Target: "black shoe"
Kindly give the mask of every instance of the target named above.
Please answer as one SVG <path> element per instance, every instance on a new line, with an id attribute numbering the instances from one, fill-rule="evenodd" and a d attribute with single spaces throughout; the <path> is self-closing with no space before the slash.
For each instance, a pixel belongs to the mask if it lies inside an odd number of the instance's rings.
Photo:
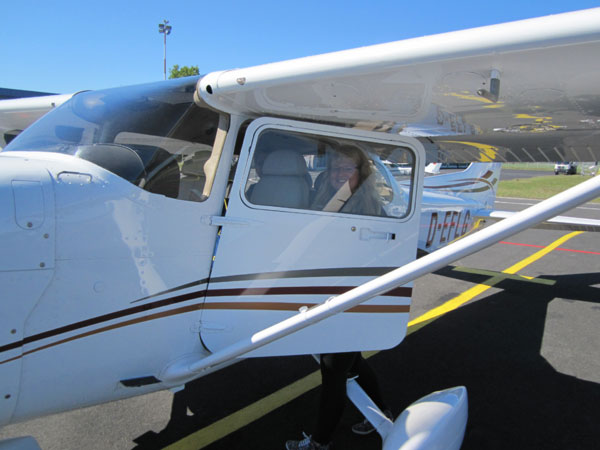
<path id="1" fill-rule="evenodd" d="M 320 444 L 313 440 L 311 436 L 308 436 L 303 432 L 305 439 L 298 441 L 294 440 L 290 440 L 286 442 L 286 450 L 330 450 L 330 444 Z"/>
<path id="2" fill-rule="evenodd" d="M 352 431 L 356 434 L 363 435 L 367 435 L 375 431 L 375 427 L 366 419 L 352 426 Z M 393 417 L 391 411 L 385 409 L 384 415 L 393 422 Z"/>

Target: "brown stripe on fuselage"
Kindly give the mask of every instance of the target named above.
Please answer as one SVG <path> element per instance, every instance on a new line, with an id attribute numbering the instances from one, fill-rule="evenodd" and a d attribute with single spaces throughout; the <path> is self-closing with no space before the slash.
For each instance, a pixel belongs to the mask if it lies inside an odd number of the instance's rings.
<path id="1" fill-rule="evenodd" d="M 438 189 L 447 190 L 451 190 L 454 188 L 462 187 L 476 184 L 478 182 L 484 183 L 486 187 L 468 191 L 460 189 L 455 192 L 478 192 L 484 191 L 489 189 L 493 189 L 494 179 L 491 183 L 488 179 L 494 172 L 488 170 L 481 178 L 468 178 L 460 180 L 449 180 L 451 182 L 456 181 L 452 184 L 433 186 L 424 186 L 424 189 L 429 189 L 434 190 Z"/>
<path id="2" fill-rule="evenodd" d="M 18 359 L 23 356 L 62 344 L 86 337 L 112 330 L 153 320 L 203 309 L 212 310 L 243 310 L 284 311 L 298 311 L 301 307 L 306 307 L 310 308 L 319 305 L 319 303 L 298 303 L 276 302 L 209 302 L 201 304 L 196 304 L 129 320 L 93 330 L 66 338 L 34 349 L 29 350 L 20 355 L 0 362 L 2 364 Z M 353 313 L 410 313 L 410 305 L 358 305 L 344 312 Z"/>
<path id="3" fill-rule="evenodd" d="M 277 311 L 298 311 L 301 307 L 306 307 L 310 308 L 319 305 L 319 303 L 304 303 L 270 302 L 205 302 L 201 309 L 212 310 L 254 310 Z M 358 305 L 345 311 L 349 313 L 406 313 L 410 312 L 410 305 Z"/>
<path id="4" fill-rule="evenodd" d="M 298 286 L 290 287 L 240 288 L 201 290 L 180 295 L 92 318 L 26 337 L 21 340 L 0 347 L 0 353 L 18 348 L 24 345 L 72 331 L 123 317 L 182 302 L 205 297 L 219 297 L 226 296 L 235 297 L 269 295 L 338 295 L 351 290 L 355 286 Z M 62 343 L 118 328 L 147 321 L 200 309 L 213 309 L 278 310 L 285 311 L 296 310 L 302 306 L 314 306 L 314 303 L 256 302 L 230 302 L 229 305 L 238 305 L 226 308 L 224 303 L 213 303 L 201 303 L 134 319 L 93 330 L 34 349 L 23 354 L 27 354 Z M 359 305 L 346 312 L 377 313 L 399 313 L 408 312 L 409 305 Z M 406 287 L 399 287 L 381 295 L 399 297 L 411 297 L 413 288 Z M 17 359 L 17 356 L 0 362 L 2 364 Z"/>
<path id="5" fill-rule="evenodd" d="M 340 268 L 330 268 L 300 269 L 271 272 L 264 272 L 232 275 L 214 276 L 209 279 L 200 280 L 188 283 L 162 291 L 153 294 L 133 301 L 130 303 L 136 303 L 187 288 L 207 283 L 210 281 L 211 285 L 218 283 L 222 283 L 236 281 L 246 281 L 267 280 L 297 278 L 314 278 L 337 277 L 377 277 L 385 274 L 395 269 L 397 267 L 342 267 Z"/>
<path id="6" fill-rule="evenodd" d="M 239 296 L 278 295 L 340 295 L 356 287 L 354 286 L 299 286 L 295 287 L 271 287 L 218 289 L 206 291 L 206 297 L 229 296 L 235 297 Z M 404 287 L 399 287 L 381 295 L 387 296 L 402 297 L 410 297 L 412 294 L 412 288 Z"/>
<path id="7" fill-rule="evenodd" d="M 23 352 L 22 356 L 25 356 L 29 354 L 65 343 L 104 332 L 128 326 L 153 320 L 198 310 L 202 308 L 202 304 L 197 304 L 158 313 L 118 323 L 76 335 L 33 349 Z M 18 358 L 17 357 L 4 361 L 0 361 L 0 364 L 2 364 Z"/>
<path id="8" fill-rule="evenodd" d="M 0 347 L 0 353 L 12 349 L 17 348 L 23 345 L 72 331 L 130 315 L 186 301 L 197 298 L 204 298 L 206 290 L 202 290 L 169 298 L 159 301 L 138 306 L 92 318 L 33 335 L 25 337 L 23 340 L 11 343 Z"/>

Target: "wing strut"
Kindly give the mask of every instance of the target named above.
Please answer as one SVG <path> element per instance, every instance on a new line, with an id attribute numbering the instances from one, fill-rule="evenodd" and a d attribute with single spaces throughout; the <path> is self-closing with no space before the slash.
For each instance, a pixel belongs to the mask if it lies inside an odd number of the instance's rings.
<path id="1" fill-rule="evenodd" d="M 216 352 L 207 357 L 178 360 L 166 368 L 160 378 L 167 384 L 177 385 L 201 375 L 204 371 L 226 362 L 350 308 L 365 301 L 441 268 L 457 260 L 494 244 L 507 237 L 522 231 L 540 222 L 547 220 L 576 206 L 600 196 L 600 176 L 595 177 L 486 228 L 432 253 L 357 287 L 345 293 L 330 299 L 325 302 L 269 327 Z"/>

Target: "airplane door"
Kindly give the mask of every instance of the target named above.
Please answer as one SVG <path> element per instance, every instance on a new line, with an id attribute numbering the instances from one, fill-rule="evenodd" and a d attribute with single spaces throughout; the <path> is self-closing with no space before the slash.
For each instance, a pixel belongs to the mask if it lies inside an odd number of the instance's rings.
<path id="1" fill-rule="evenodd" d="M 411 261 L 416 257 L 419 220 L 418 208 L 421 177 L 415 175 L 423 173 L 424 151 L 418 140 L 393 135 L 282 120 L 263 118 L 252 123 L 246 132 L 225 218 L 215 218 L 222 226 L 201 320 L 201 338 L 207 349 L 215 351 L 295 314 L 304 307 L 311 307 Z M 404 337 L 409 314 L 412 285 L 406 285 L 264 347 L 250 355 L 265 356 L 381 349 L 397 345 Z M 397 171 L 400 164 L 413 170 Z"/>

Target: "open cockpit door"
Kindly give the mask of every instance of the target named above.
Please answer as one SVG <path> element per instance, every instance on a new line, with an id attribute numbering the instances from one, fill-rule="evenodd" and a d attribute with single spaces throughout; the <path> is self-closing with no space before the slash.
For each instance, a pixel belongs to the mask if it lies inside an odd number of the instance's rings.
<path id="1" fill-rule="evenodd" d="M 218 219 L 222 226 L 201 320 L 201 338 L 207 349 L 215 351 L 387 272 L 415 259 L 419 222 L 419 195 L 424 163 L 424 150 L 418 141 L 410 138 L 321 125 L 263 118 L 255 121 L 247 129 L 225 217 Z M 397 344 L 404 338 L 409 312 L 412 286 L 407 285 L 264 347 L 250 355 L 280 355 L 333 352 L 387 348 Z M 395 164 L 409 165 L 413 170 L 398 174 L 389 170 Z"/>

